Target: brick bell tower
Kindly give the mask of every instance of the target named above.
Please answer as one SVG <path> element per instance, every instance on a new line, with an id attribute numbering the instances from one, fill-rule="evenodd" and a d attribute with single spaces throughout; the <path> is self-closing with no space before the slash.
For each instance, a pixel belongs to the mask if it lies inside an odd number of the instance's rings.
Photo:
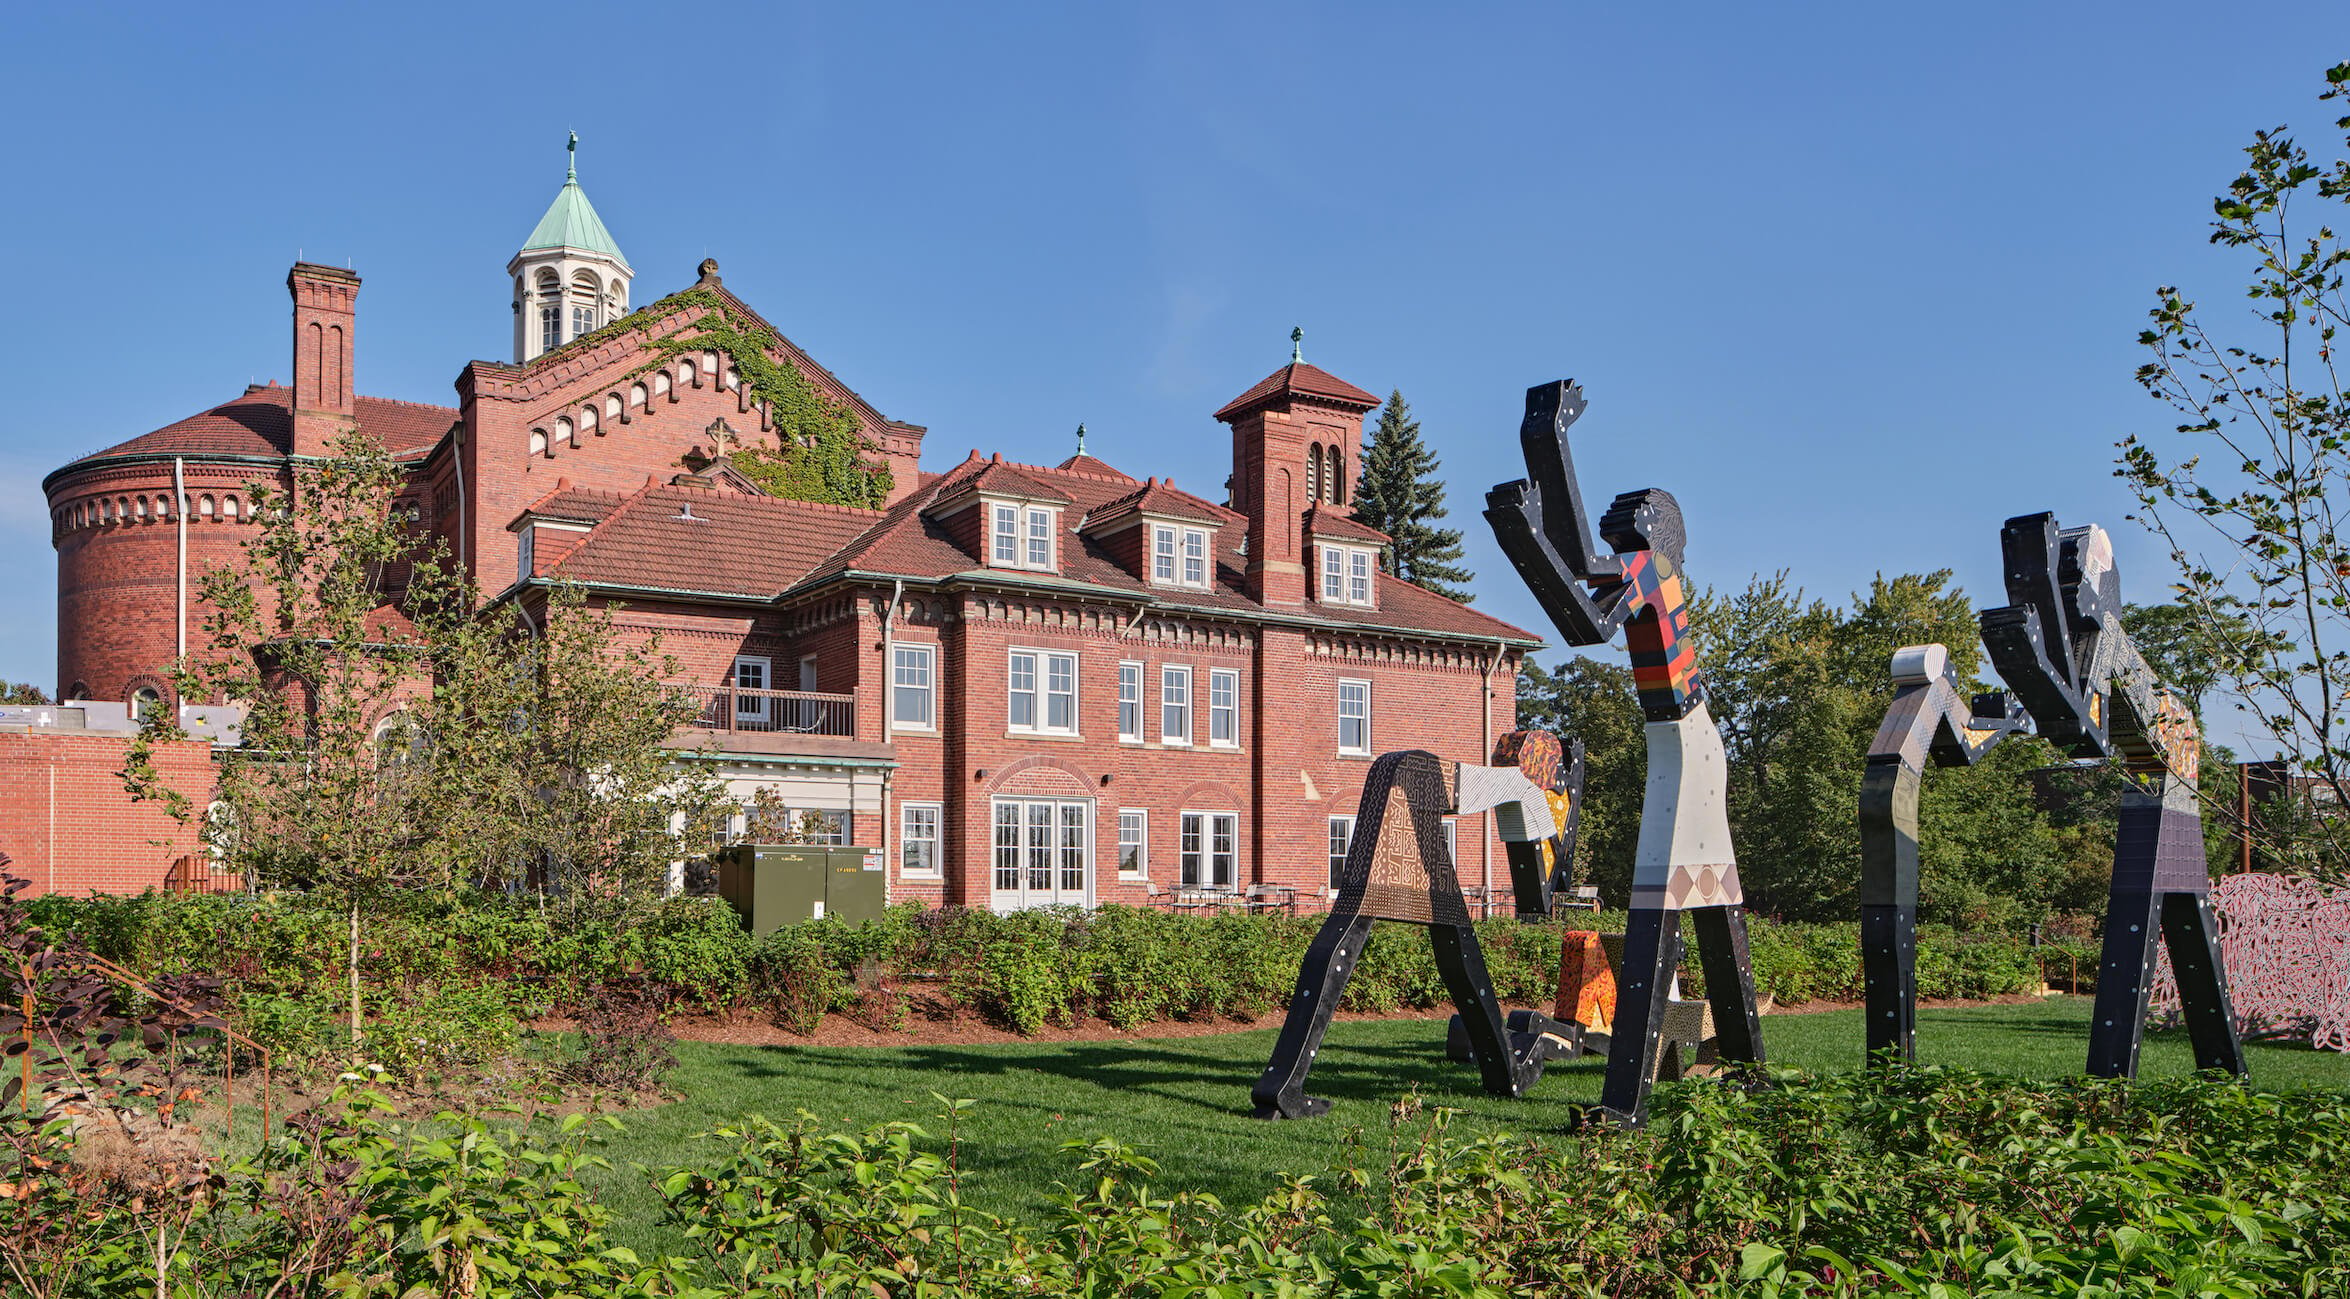
<path id="1" fill-rule="evenodd" d="M 1304 558 L 1303 514 L 1317 503 L 1340 507 L 1351 504 L 1367 412 L 1379 404 L 1379 398 L 1302 360 L 1302 330 L 1292 330 L 1293 360 L 1217 411 L 1215 418 L 1230 425 L 1234 442 L 1230 507 L 1248 519 L 1247 562 L 1243 580 L 1250 596 L 1265 605 L 1303 605 L 1311 588 Z"/>
<path id="2" fill-rule="evenodd" d="M 354 351 L 355 301 L 361 278 L 347 269 L 297 262 L 290 271 L 287 282 L 293 303 L 292 421 L 291 454 L 312 457 L 330 455 L 335 439 L 356 426 L 352 366 Z"/>

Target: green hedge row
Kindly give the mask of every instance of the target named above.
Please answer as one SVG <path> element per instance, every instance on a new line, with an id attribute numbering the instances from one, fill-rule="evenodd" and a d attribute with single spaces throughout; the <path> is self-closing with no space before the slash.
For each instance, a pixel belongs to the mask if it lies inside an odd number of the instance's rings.
<path id="1" fill-rule="evenodd" d="M 766 1006 L 785 1024 L 806 1033 L 828 1013 L 849 1012 L 875 1024 L 901 1022 L 916 1007 L 977 1016 L 1021 1032 L 1097 1018 L 1126 1029 L 1165 1020 L 1263 1016 L 1284 1004 L 1320 916 L 1226 914 L 1197 916 L 1123 907 L 1010 914 L 897 906 L 880 922 L 812 921 L 753 939 L 717 899 L 683 898 L 635 906 L 553 908 L 500 896 L 423 900 L 366 921 L 361 975 L 379 1014 L 450 1002 L 477 1019 L 484 988 L 523 1015 L 578 1007 L 596 986 L 621 980 L 647 981 L 672 1008 L 715 1011 Z M 285 1038 L 319 1030 L 342 982 L 348 920 L 332 906 L 302 896 L 150 895 L 34 901 L 35 921 L 76 932 L 97 952 L 148 975 L 202 973 L 221 977 L 248 1019 L 269 1019 Z M 1749 935 L 1758 990 L 1783 1005 L 1861 997 L 1856 927 L 1753 922 Z M 2036 989 L 2041 969 L 2020 936 L 1922 930 L 1918 967 L 1921 996 L 1979 998 Z M 1477 927 L 1498 995 L 1509 1004 L 1546 1006 L 1554 993 L 1562 928 L 1621 929 L 1622 913 L 1580 913 L 1557 925 L 1490 919 Z M 1386 1011 L 1439 1007 L 1447 998 L 1428 943 L 1411 925 L 1380 925 L 1345 993 L 1344 1009 Z M 1702 988 L 1692 959 L 1684 984 Z"/>
<path id="2" fill-rule="evenodd" d="M 415 1126 L 386 1119 L 375 1095 L 345 1092 L 345 1109 L 169 1190 L 84 1170 L 128 1163 L 121 1151 L 84 1158 L 66 1124 L 35 1134 L 0 1111 L 0 1136 L 37 1153 L 0 1200 L 0 1224 L 18 1269 L 59 1299 L 170 1293 L 368 1299 L 431 1295 L 566 1295 L 589 1299 L 710 1299 L 751 1293 L 901 1299 L 1040 1296 L 1385 1296 L 1394 1299 L 1500 1299 L 1528 1295 L 1629 1299 L 1914 1296 L 2337 1296 L 2350 1292 L 2350 1111 L 2339 1097 L 2262 1095 L 2230 1081 L 2032 1083 L 1942 1070 L 1895 1069 L 1808 1078 L 1782 1072 L 1763 1090 L 1703 1081 L 1660 1087 L 1650 1130 L 1549 1139 L 1448 1136 L 1443 1115 L 1399 1116 L 1388 1146 L 1333 1178 L 1293 1177 L 1256 1205 L 1164 1193 L 1153 1157 L 1108 1135 L 1066 1142 L 1066 1188 L 1033 1218 L 1007 1219 L 969 1208 L 971 1186 L 998 1171 L 960 1157 L 953 1135 L 972 1102 L 952 1101 L 929 1128 L 899 1122 L 852 1134 L 753 1117 L 700 1139 L 693 1166 L 653 1170 L 662 1221 L 683 1239 L 676 1254 L 649 1258 L 619 1244 L 615 1212 L 586 1189 L 605 1172 L 584 1116 L 521 1128 L 454 1113 Z"/>

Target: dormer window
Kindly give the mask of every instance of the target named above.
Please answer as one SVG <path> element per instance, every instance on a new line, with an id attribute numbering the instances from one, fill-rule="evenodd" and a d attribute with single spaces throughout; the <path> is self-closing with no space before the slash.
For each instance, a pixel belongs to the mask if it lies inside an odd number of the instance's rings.
<path id="1" fill-rule="evenodd" d="M 1368 549 L 1324 544 L 1320 548 L 1322 560 L 1322 601 L 1328 603 L 1369 606 L 1373 603 L 1372 592 L 1373 552 Z"/>
<path id="2" fill-rule="evenodd" d="M 1154 584 L 1204 589 L 1209 585 L 1208 533 L 1206 529 L 1154 523 L 1151 527 L 1151 578 Z"/>
<path id="3" fill-rule="evenodd" d="M 991 564 L 998 567 L 1051 571 L 1055 569 L 1056 510 L 1046 507 L 994 503 L 989 506 L 990 530 L 989 554 Z"/>

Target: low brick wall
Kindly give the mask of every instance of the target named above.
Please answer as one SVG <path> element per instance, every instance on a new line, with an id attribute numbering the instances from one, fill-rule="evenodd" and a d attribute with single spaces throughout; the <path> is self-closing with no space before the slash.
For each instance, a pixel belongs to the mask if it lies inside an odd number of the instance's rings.
<path id="1" fill-rule="evenodd" d="M 32 730 L 0 732 L 0 854 L 7 856 L 7 872 L 31 880 L 33 894 L 135 893 L 168 886 L 175 860 L 194 857 L 203 875 L 201 836 L 195 825 L 176 822 L 159 802 L 137 802 L 125 790 L 122 776 L 130 743 L 128 735 Z M 153 760 L 163 780 L 200 810 L 213 796 L 215 773 L 208 742 L 189 741 L 160 745 Z"/>

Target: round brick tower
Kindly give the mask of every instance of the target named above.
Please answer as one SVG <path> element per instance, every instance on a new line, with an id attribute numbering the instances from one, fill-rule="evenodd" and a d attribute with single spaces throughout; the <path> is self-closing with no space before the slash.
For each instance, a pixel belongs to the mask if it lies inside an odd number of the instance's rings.
<path id="1" fill-rule="evenodd" d="M 358 276 L 345 269 L 302 263 L 293 267 L 286 282 L 293 299 L 293 385 L 251 385 L 240 396 L 163 428 L 73 461 L 43 480 L 58 558 L 58 698 L 129 703 L 170 698 L 168 671 L 177 654 L 203 650 L 206 608 L 197 591 L 207 569 L 242 567 L 242 542 L 251 534 L 253 483 L 283 488 L 297 458 L 325 454 L 339 431 L 356 426 L 404 457 L 430 449 L 458 417 L 452 408 L 354 396 L 351 375 Z"/>

